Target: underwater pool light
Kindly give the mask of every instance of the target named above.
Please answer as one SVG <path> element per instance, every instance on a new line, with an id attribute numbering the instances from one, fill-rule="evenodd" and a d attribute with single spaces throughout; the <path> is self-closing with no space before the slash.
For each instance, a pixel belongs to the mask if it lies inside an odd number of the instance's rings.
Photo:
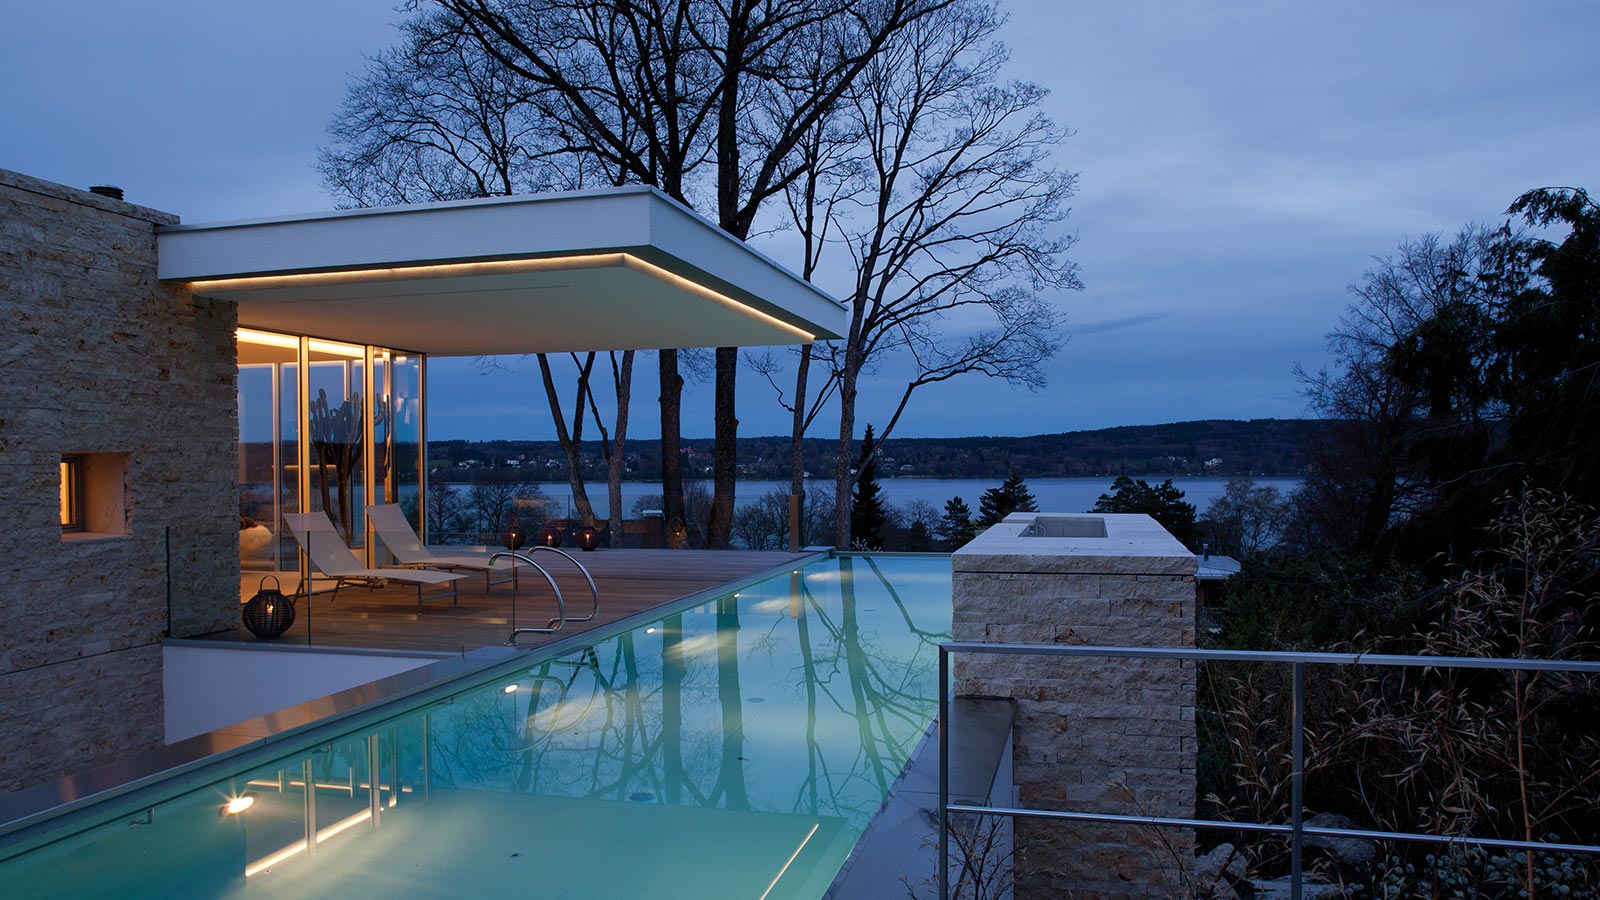
<path id="1" fill-rule="evenodd" d="M 245 793 L 231 799 L 221 807 L 219 813 L 223 816 L 233 816 L 241 814 L 251 808 L 257 800 L 256 795 L 252 793 Z"/>
<path id="2" fill-rule="evenodd" d="M 503 693 L 508 694 L 512 694 L 519 690 L 519 685 L 516 683 L 512 683 L 503 688 Z"/>

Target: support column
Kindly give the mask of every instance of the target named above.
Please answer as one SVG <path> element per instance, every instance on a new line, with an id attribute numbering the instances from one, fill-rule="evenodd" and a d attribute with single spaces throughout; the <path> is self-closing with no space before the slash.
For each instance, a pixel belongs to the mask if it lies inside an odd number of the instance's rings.
<path id="1" fill-rule="evenodd" d="M 1013 752 L 1018 806 L 1139 816 L 1194 816 L 1196 751 L 1194 670 L 1191 663 L 1165 660 L 1081 659 L 971 654 L 954 659 L 957 695 L 1012 698 L 1018 703 Z M 954 554 L 954 637 L 956 641 L 1067 644 L 1140 647 L 1193 647 L 1196 558 L 1148 516 L 1021 513 L 1009 517 Z M 1017 900 L 1064 896 L 1135 898 L 1166 895 L 1182 886 L 1192 868 L 1194 840 L 1190 831 L 1132 826 L 1018 819 L 1016 830 Z"/>

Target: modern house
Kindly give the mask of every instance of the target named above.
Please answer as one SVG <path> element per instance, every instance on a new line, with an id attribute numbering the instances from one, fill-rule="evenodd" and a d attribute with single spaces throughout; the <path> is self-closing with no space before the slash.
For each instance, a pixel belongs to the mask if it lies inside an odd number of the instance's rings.
<path id="1" fill-rule="evenodd" d="M 305 564 L 289 538 L 285 514 L 323 510 L 369 567 L 387 562 L 362 516 L 368 503 L 401 503 L 425 536 L 427 369 L 429 357 L 572 351 L 798 344 L 837 336 L 845 319 L 840 304 L 658 191 L 631 188 L 392 207 L 199 225 L 128 202 L 115 189 L 79 190 L 0 169 L 0 314 L 6 322 L 0 361 L 0 608 L 0 794 L 47 782 L 163 744 L 163 641 L 226 630 L 239 623 L 241 571 L 297 579 Z"/>

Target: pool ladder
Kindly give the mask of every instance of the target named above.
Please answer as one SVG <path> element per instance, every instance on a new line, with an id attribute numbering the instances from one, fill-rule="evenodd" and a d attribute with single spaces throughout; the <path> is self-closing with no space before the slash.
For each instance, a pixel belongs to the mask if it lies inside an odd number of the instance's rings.
<path id="1" fill-rule="evenodd" d="M 554 547 L 538 546 L 527 549 L 526 554 L 513 551 L 499 551 L 488 557 L 491 565 L 502 557 L 511 557 L 513 573 L 511 605 L 511 621 L 512 629 L 505 644 L 514 647 L 520 634 L 552 634 L 558 632 L 567 622 L 583 622 L 593 620 L 598 615 L 599 599 L 598 590 L 590 572 L 581 562 L 569 553 Z M 517 626 L 517 583 L 514 573 L 519 562 L 538 571 L 553 591 L 558 611 L 557 616 L 548 620 L 544 627 Z M 592 604 L 590 613 L 583 616 L 568 616 L 562 593 L 555 579 L 546 568 L 529 557 L 536 552 L 554 553 L 570 562 L 583 576 L 591 593 Z"/>

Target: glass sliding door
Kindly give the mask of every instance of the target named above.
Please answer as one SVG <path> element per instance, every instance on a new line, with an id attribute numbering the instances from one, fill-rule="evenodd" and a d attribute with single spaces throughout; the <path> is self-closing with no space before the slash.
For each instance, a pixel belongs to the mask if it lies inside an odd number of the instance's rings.
<path id="1" fill-rule="evenodd" d="M 325 512 L 348 546 L 356 550 L 366 545 L 365 519 L 367 450 L 366 435 L 368 416 L 374 412 L 366 386 L 366 347 L 314 339 L 308 346 L 308 437 L 310 445 L 310 495 L 307 510 Z"/>
<path id="2" fill-rule="evenodd" d="M 298 482 L 299 408 L 299 340 L 290 336 L 241 329 L 238 333 L 238 402 L 239 416 L 238 487 L 241 567 L 244 573 L 298 571 L 294 544 L 285 527 L 283 515 L 300 510 Z"/>
<path id="3" fill-rule="evenodd" d="M 241 328 L 237 331 L 238 353 L 240 553 L 244 572 L 276 572 L 292 581 L 302 573 L 301 562 L 282 516 L 302 510 L 325 512 L 347 544 L 374 564 L 385 564 L 388 555 L 375 548 L 368 534 L 364 507 L 370 503 L 399 503 L 421 533 L 423 526 L 420 500 L 425 462 L 422 396 L 425 360 L 420 354 Z M 254 593 L 253 579 L 244 594 Z"/>

